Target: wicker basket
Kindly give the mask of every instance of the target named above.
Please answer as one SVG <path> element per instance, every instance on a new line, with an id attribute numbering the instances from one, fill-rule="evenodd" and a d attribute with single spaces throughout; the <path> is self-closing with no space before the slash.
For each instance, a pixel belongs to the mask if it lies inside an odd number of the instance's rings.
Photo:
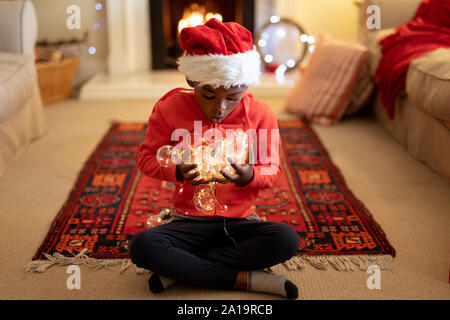
<path id="1" fill-rule="evenodd" d="M 72 96 L 72 92 L 73 82 L 77 68 L 79 59 L 76 57 L 67 57 L 57 62 L 38 62 L 36 63 L 39 86 L 42 100 L 44 104 L 47 104 L 66 99 Z"/>

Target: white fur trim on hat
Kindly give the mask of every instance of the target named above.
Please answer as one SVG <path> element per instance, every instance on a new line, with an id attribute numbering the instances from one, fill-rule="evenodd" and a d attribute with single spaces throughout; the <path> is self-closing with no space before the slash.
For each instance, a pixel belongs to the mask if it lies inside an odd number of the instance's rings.
<path id="1" fill-rule="evenodd" d="M 199 86 L 206 85 L 210 85 L 214 88 L 221 86 L 228 88 L 232 86 L 245 85 L 251 85 L 258 84 L 261 73 L 260 67 L 261 62 L 259 53 L 255 49 L 244 53 L 238 53 L 230 55 L 218 55 L 214 54 L 206 55 L 184 55 L 178 59 L 178 70 L 185 75 L 188 80 L 199 82 Z"/>

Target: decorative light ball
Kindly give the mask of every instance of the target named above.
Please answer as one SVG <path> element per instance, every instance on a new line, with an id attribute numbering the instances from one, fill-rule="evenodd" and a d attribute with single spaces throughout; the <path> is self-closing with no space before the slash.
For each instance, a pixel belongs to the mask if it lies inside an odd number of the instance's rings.
<path id="1" fill-rule="evenodd" d="M 211 188 L 207 187 L 203 188 L 194 195 L 194 205 L 197 210 L 201 212 L 206 213 L 210 212 L 215 208 L 216 204 L 216 200 Z"/>
<path id="2" fill-rule="evenodd" d="M 167 168 L 173 165 L 172 158 L 172 156 L 173 146 L 167 145 L 159 148 L 156 155 L 156 159 L 160 166 Z"/>

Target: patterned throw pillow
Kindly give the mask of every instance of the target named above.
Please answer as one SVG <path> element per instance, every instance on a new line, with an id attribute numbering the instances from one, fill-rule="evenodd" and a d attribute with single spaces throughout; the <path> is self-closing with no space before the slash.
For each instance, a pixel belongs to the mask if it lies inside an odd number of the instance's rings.
<path id="1" fill-rule="evenodd" d="M 368 105 L 370 99 L 375 88 L 375 82 L 371 74 L 370 69 L 369 60 L 366 58 L 364 62 L 358 75 L 350 96 L 349 103 L 346 109 L 345 115 L 353 115 L 357 113 L 366 106 Z"/>
<path id="2" fill-rule="evenodd" d="M 295 86 L 287 100 L 287 110 L 313 122 L 325 125 L 330 125 L 340 120 L 345 113 L 350 101 L 351 94 L 368 52 L 368 50 L 365 46 L 340 40 L 334 39 L 327 35 L 320 35 L 315 51 L 310 57 L 308 65 L 303 75 Z"/>

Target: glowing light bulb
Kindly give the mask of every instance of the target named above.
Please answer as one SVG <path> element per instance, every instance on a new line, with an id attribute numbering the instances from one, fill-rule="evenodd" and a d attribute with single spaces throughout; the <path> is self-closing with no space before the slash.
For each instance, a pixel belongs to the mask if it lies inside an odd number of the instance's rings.
<path id="1" fill-rule="evenodd" d="M 277 76 L 284 76 L 285 73 L 287 69 L 286 65 L 282 64 L 276 69 L 276 71 L 275 72 Z"/>
<path id="2" fill-rule="evenodd" d="M 153 215 L 149 217 L 146 222 L 146 226 L 147 228 L 151 228 L 162 224 L 163 222 L 159 215 Z"/>
<path id="3" fill-rule="evenodd" d="M 282 84 L 285 83 L 286 79 L 285 78 L 285 73 L 287 69 L 286 65 L 282 64 L 276 69 L 275 73 L 276 75 L 276 80 L 280 83 Z"/>
<path id="4" fill-rule="evenodd" d="M 159 148 L 156 155 L 156 159 L 160 166 L 167 168 L 171 166 L 173 164 L 172 159 L 172 153 L 173 147 L 169 145 L 167 145 Z"/>
<path id="5" fill-rule="evenodd" d="M 280 22 L 281 19 L 280 16 L 276 15 L 270 17 L 270 22 L 272 23 L 276 23 Z"/>
<path id="6" fill-rule="evenodd" d="M 273 62 L 273 58 L 274 59 L 272 55 L 269 54 L 265 56 L 264 59 L 267 63 L 269 63 Z"/>
<path id="7" fill-rule="evenodd" d="M 286 63 L 286 64 L 289 68 L 293 68 L 296 64 L 296 63 L 293 59 L 289 59 Z"/>

